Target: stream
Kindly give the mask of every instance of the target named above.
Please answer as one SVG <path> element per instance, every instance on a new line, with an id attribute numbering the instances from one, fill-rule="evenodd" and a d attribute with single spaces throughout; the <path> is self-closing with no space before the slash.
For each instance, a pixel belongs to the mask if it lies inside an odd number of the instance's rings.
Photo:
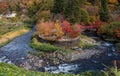
<path id="1" fill-rule="evenodd" d="M 107 42 L 102 40 L 101 40 L 97 42 L 101 42 L 101 45 L 93 48 L 90 50 L 95 49 L 93 50 L 98 49 L 103 52 L 99 54 L 97 54 L 97 53 L 89 58 L 85 59 L 79 59 L 75 61 L 68 63 L 58 65 L 54 66 L 48 65 L 44 67 L 39 68 L 38 71 L 44 71 L 42 72 L 46 71 L 52 73 L 72 73 L 76 74 L 82 72 L 90 70 L 95 71 L 105 70 L 107 69 L 104 65 L 110 66 L 114 66 L 111 63 L 112 60 L 116 60 L 120 59 L 120 55 L 115 52 L 116 48 L 115 50 L 115 45 L 112 43 Z M 12 41 L 6 45 L 0 48 L 0 62 L 4 62 L 10 64 L 14 64 L 16 65 L 21 63 L 26 60 L 27 59 L 25 59 L 28 53 L 28 51 L 34 51 L 29 45 L 32 34 L 35 32 L 35 28 L 34 28 L 28 33 L 23 35 L 16 38 Z M 99 37 L 93 36 L 91 37 L 96 40 L 100 38 Z M 86 56 L 89 55 L 90 52 L 86 54 Z M 85 51 L 84 49 L 83 51 Z"/>
<path id="2" fill-rule="evenodd" d="M 28 51 L 32 51 L 33 50 L 29 45 L 32 34 L 35 32 L 35 28 L 34 27 L 31 31 L 26 34 L 23 35 L 16 38 L 6 45 L 0 48 L 0 62 L 12 63 L 13 65 L 15 63 L 16 64 L 20 63 L 26 56 Z"/>

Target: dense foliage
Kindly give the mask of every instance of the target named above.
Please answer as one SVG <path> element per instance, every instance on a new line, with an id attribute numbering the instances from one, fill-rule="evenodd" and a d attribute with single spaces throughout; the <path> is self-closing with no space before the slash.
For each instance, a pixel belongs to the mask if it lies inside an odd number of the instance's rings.
<path id="1" fill-rule="evenodd" d="M 101 22 L 102 21 L 107 22 L 109 18 L 108 11 L 108 0 L 101 0 L 100 15 Z"/>
<path id="2" fill-rule="evenodd" d="M 54 40 L 55 38 L 55 40 L 62 37 L 70 38 L 74 38 L 78 36 L 79 36 L 79 30 L 76 30 L 77 26 L 76 28 L 75 25 L 73 29 L 71 25 L 68 21 L 64 20 L 62 22 L 58 21 L 54 22 L 40 22 L 42 23 L 38 24 L 36 30 L 37 28 L 37 34 L 42 37 L 50 37 Z"/>
<path id="3" fill-rule="evenodd" d="M 65 16 L 70 22 L 74 24 L 75 23 L 80 23 L 81 21 L 81 16 L 87 15 L 86 12 L 87 11 L 81 10 L 81 7 L 79 6 L 82 6 L 84 1 L 80 0 L 71 0 L 70 2 L 69 0 L 66 6 L 65 12 Z M 71 10 L 72 10 L 72 11 L 71 12 Z"/>
<path id="4" fill-rule="evenodd" d="M 120 26 L 120 22 L 113 22 L 111 23 L 109 25 L 109 23 L 100 27 L 100 32 L 99 33 L 107 35 L 113 37 L 118 37 L 119 39 L 120 35 L 119 37 L 120 33 L 120 29 L 119 31 Z"/>

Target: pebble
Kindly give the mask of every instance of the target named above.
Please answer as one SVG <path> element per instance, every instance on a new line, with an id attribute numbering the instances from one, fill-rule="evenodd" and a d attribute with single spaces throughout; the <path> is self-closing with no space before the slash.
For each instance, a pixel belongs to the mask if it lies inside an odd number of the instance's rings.
<path id="1" fill-rule="evenodd" d="M 19 65 L 22 67 L 30 70 L 36 70 L 41 67 L 43 66 L 43 62 L 45 62 L 43 60 L 39 59 L 39 57 L 29 54 L 28 53 L 26 61 Z"/>
<path id="2" fill-rule="evenodd" d="M 32 68 L 29 64 L 27 64 L 23 67 L 28 70 Z"/>
<path id="3" fill-rule="evenodd" d="M 9 64 L 14 64 L 10 61 L 6 62 Z"/>

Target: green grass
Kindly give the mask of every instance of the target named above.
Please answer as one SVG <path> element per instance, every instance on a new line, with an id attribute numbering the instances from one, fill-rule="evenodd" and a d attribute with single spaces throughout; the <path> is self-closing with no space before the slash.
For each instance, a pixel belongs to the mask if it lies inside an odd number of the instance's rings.
<path id="1" fill-rule="evenodd" d="M 4 64 L 6 63 L 0 63 L 0 76 L 108 76 L 104 74 L 106 73 L 102 72 L 100 72 L 96 73 L 91 71 L 84 72 L 80 74 L 75 75 L 73 74 L 61 74 L 63 73 L 57 74 L 53 74 L 45 72 L 44 73 L 42 72 L 38 72 L 26 70 L 18 67 L 14 65 Z"/>
<path id="2" fill-rule="evenodd" d="M 19 30 L 24 29 L 30 30 L 32 28 L 32 24 L 29 22 L 30 23 L 26 22 L 23 22 L 19 20 L 16 22 L 14 20 L 8 19 L 1 19 L 0 22 L 0 39 L 4 37 L 3 36 L 11 32 L 13 32 L 13 33 Z M 14 39 L 8 39 L 6 42 L 2 43 L 0 43 L 0 47 L 4 46 L 5 45 L 11 41 L 12 40 Z M 24 34 L 25 33 L 21 33 L 20 35 Z"/>
<path id="3" fill-rule="evenodd" d="M 84 35 L 80 35 L 80 38 L 79 47 L 84 48 L 89 48 L 97 46 L 95 43 L 91 43 L 95 41 L 91 38 Z"/>
<path id="4" fill-rule="evenodd" d="M 98 72 L 88 71 L 75 75 L 76 74 L 61 74 L 63 73 L 57 74 L 53 74 L 45 72 L 40 72 L 34 71 L 26 70 L 22 68 L 18 67 L 17 66 L 4 63 L 0 63 L 0 76 L 120 76 L 120 70 L 118 70 L 114 68 L 109 68 L 109 71 L 105 71 L 101 72 L 103 71 Z"/>
<path id="5" fill-rule="evenodd" d="M 61 48 L 50 44 L 48 43 L 42 43 L 37 40 L 37 38 L 33 38 L 30 44 L 31 47 L 36 50 L 39 51 L 39 50 L 45 52 L 53 52 L 57 50 L 61 50 Z"/>
<path id="6" fill-rule="evenodd" d="M 31 29 L 33 25 L 32 21 L 30 21 L 24 22 L 18 19 L 17 18 L 17 22 L 13 21 L 15 20 L 7 19 L 1 19 L 0 22 L 0 36 L 1 36 L 9 32 L 17 30 L 23 28 L 30 28 Z"/>

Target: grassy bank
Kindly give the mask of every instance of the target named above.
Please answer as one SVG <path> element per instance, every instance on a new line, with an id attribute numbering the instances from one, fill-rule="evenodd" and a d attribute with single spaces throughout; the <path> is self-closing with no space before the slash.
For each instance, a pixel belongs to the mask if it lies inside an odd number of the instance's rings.
<path id="1" fill-rule="evenodd" d="M 18 67 L 14 65 L 4 64 L 6 63 L 0 63 L 0 76 L 107 76 L 105 73 L 101 72 L 97 73 L 90 71 L 82 73 L 77 75 L 71 74 L 61 74 L 63 73 L 59 74 L 53 74 L 45 72 L 44 73 L 42 72 L 38 72 L 26 70 Z"/>
<path id="2" fill-rule="evenodd" d="M 108 69 L 110 70 L 106 71 L 101 72 L 103 71 L 98 72 L 88 71 L 75 75 L 76 74 L 61 74 L 63 73 L 57 74 L 53 74 L 45 72 L 38 72 L 34 71 L 26 70 L 22 68 L 16 67 L 18 66 L 3 63 L 0 63 L 0 76 L 120 76 L 120 70 L 118 70 L 114 68 L 110 68 Z"/>
<path id="3" fill-rule="evenodd" d="M 4 46 L 6 44 L 15 38 L 19 36 L 28 32 L 29 32 L 29 29 L 24 28 L 20 28 L 20 29 L 12 31 L 0 36 L 0 47 Z"/>

